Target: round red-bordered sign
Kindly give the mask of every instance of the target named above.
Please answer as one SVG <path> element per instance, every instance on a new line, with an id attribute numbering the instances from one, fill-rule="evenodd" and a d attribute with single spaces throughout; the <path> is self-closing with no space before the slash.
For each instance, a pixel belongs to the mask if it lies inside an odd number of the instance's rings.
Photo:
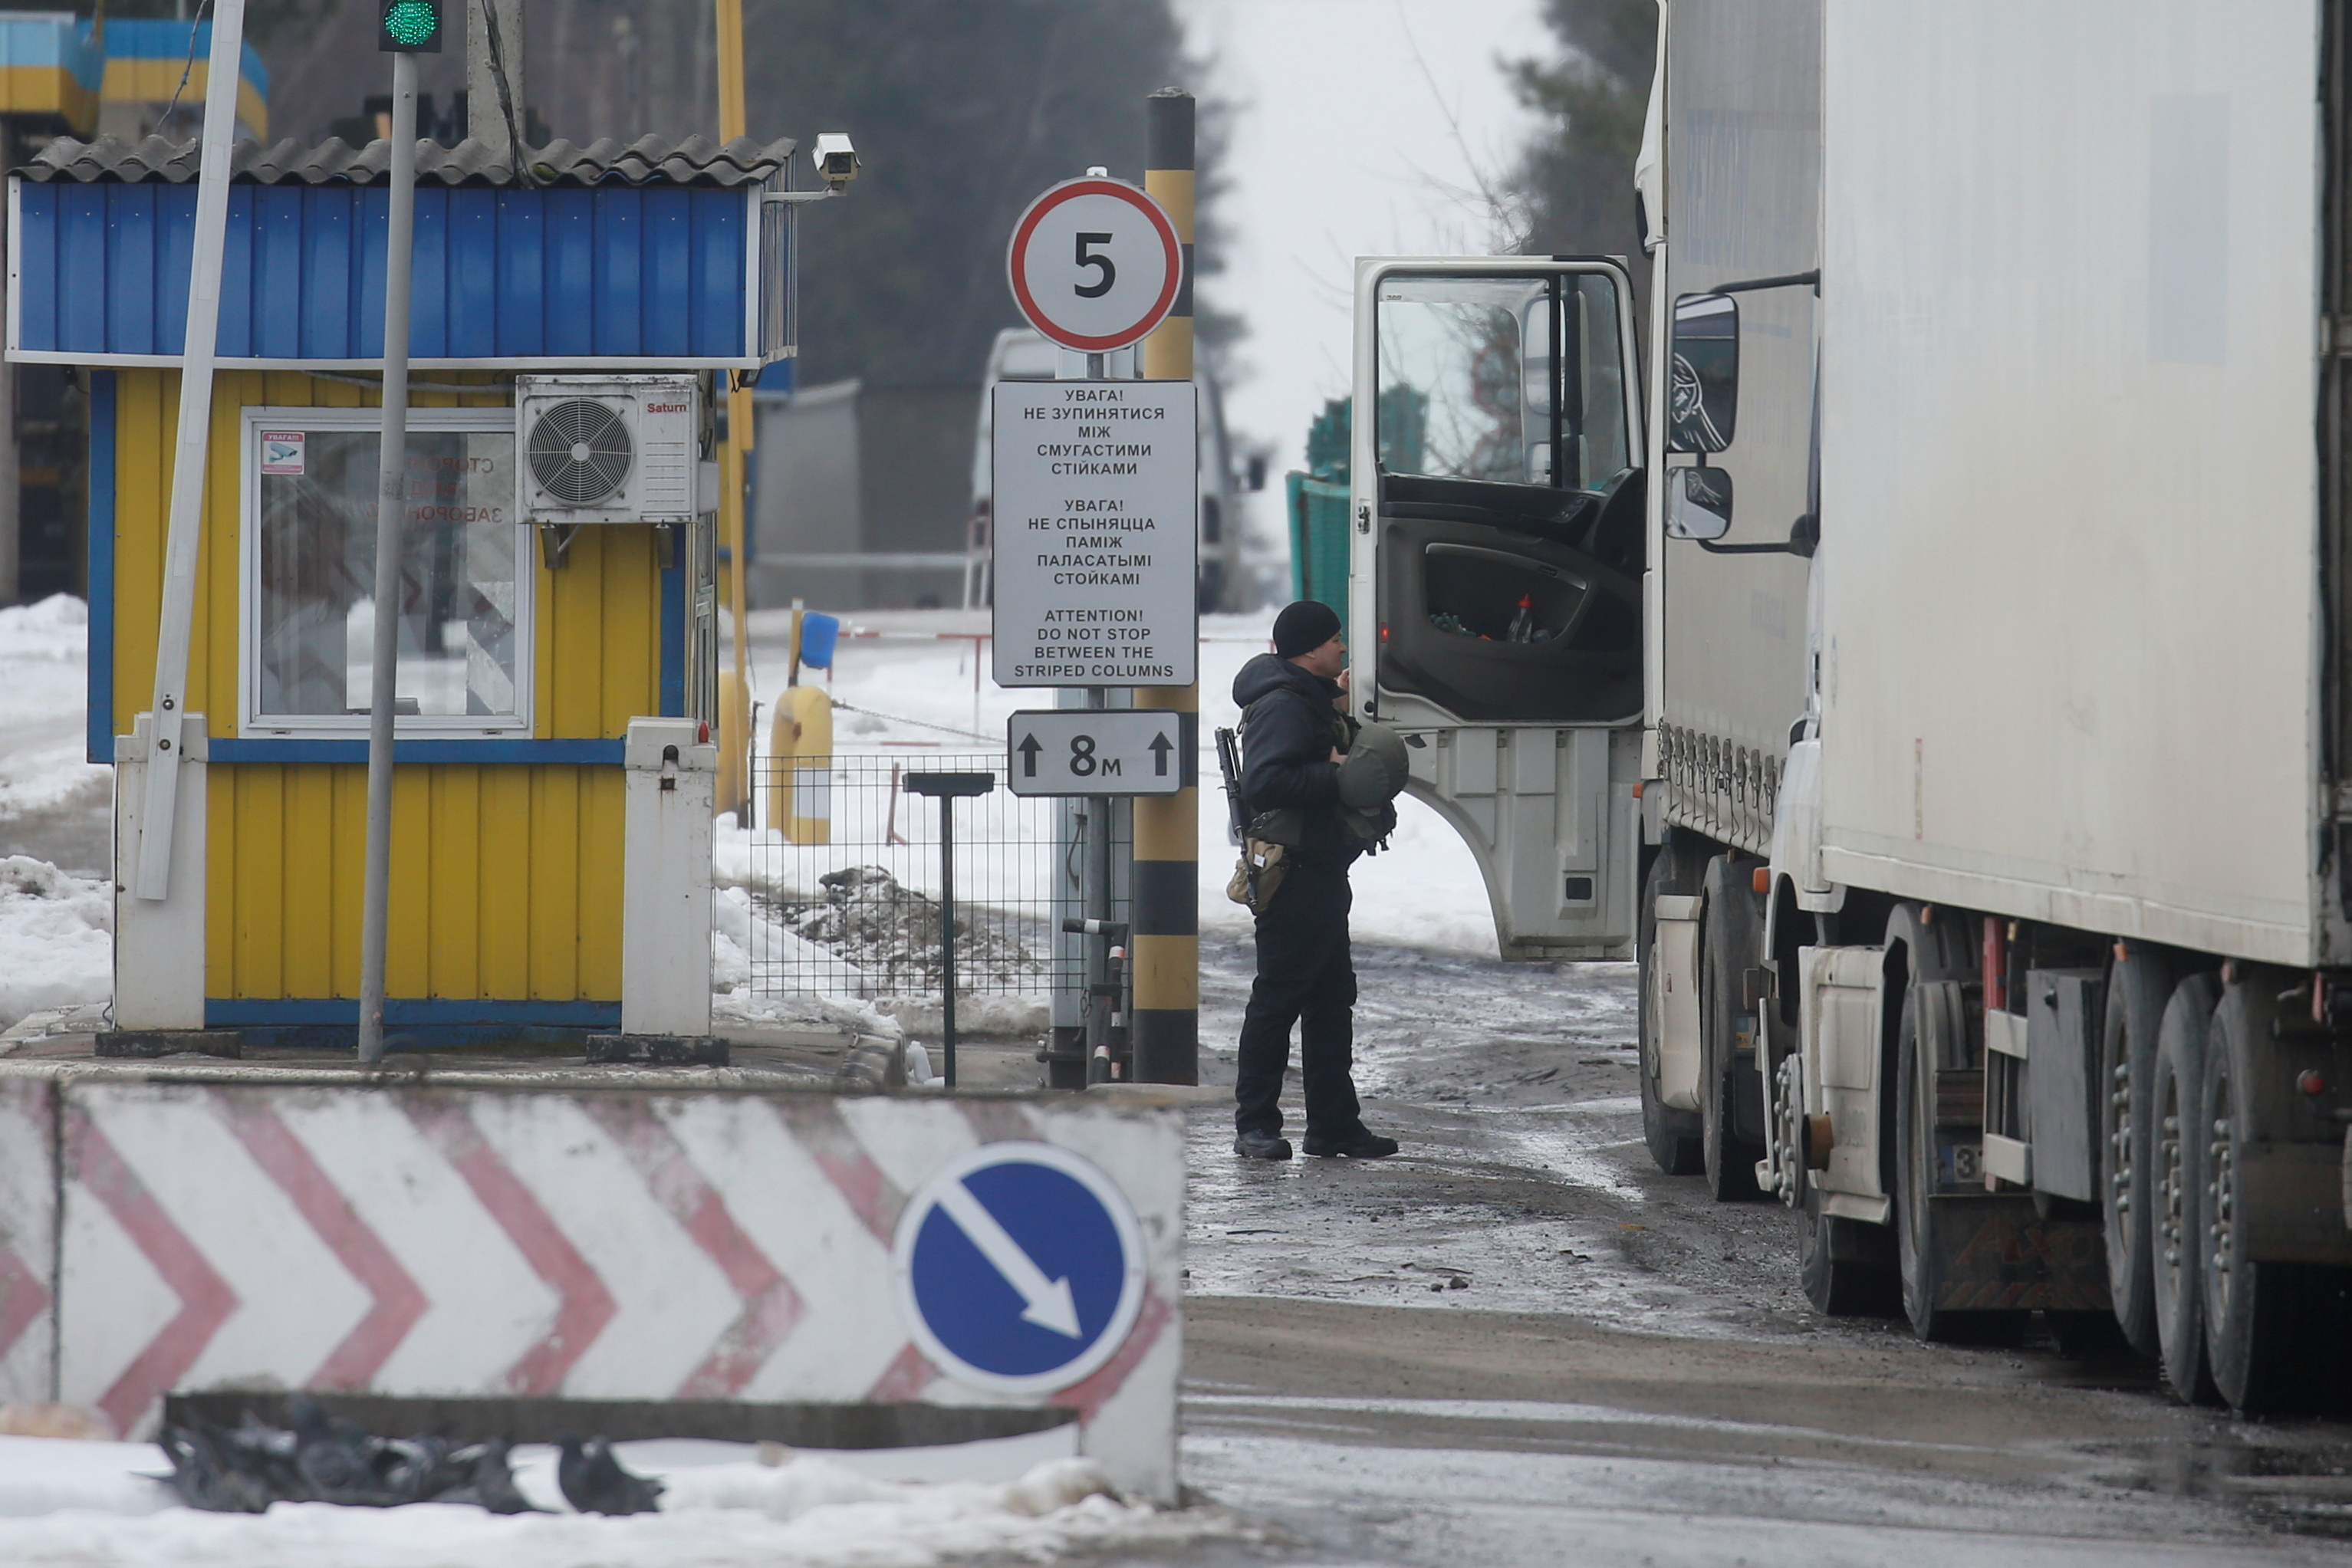
<path id="1" fill-rule="evenodd" d="M 1055 184 L 1033 202 L 1016 225 L 1008 251 L 1008 277 L 1016 302 L 1029 321 L 1050 340 L 1075 351 L 1105 352 L 1138 342 L 1163 321 L 1177 300 L 1183 278 L 1183 247 L 1166 212 L 1150 195 L 1129 184 L 1103 178 L 1083 178 Z"/>

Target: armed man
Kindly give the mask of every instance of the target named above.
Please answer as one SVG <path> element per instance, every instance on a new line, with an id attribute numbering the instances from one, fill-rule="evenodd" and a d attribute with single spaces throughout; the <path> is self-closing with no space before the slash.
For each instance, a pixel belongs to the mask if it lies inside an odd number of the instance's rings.
<path id="1" fill-rule="evenodd" d="M 1273 652 L 1252 658 L 1235 678 L 1233 699 L 1243 710 L 1237 824 L 1244 824 L 1244 860 L 1228 892 L 1255 915 L 1256 975 L 1238 1043 L 1235 1152 L 1250 1159 L 1287 1160 L 1279 1098 L 1288 1066 L 1291 1025 L 1298 1023 L 1307 1155 L 1378 1158 L 1396 1153 L 1397 1142 L 1365 1128 L 1352 1081 L 1352 1006 L 1358 991 L 1349 952 L 1349 864 L 1385 840 L 1397 821 L 1391 801 L 1406 781 L 1405 750 L 1400 737 L 1380 725 L 1359 725 L 1347 712 L 1342 685 L 1348 654 L 1337 612 L 1320 602 L 1302 600 L 1285 608 L 1276 619 Z"/>

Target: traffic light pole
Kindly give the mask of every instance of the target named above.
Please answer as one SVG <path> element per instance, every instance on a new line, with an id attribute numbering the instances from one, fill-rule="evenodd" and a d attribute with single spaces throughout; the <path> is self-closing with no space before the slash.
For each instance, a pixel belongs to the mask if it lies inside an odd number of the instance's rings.
<path id="1" fill-rule="evenodd" d="M 393 57 L 393 98 L 382 403 L 368 764 L 359 1049 L 360 1061 L 372 1066 L 383 1058 L 398 643 L 406 485 L 405 463 L 414 203 L 416 150 L 416 68 L 414 54 L 396 51 Z"/>

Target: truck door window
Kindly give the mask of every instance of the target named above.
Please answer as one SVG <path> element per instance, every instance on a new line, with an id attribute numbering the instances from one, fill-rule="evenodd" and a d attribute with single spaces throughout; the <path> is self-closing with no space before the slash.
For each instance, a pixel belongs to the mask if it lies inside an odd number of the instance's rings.
<path id="1" fill-rule="evenodd" d="M 1379 448 L 1381 466 L 1391 474 L 1595 490 L 1629 465 L 1616 294 L 1607 277 L 1552 275 L 1521 277 L 1391 277 L 1381 287 L 1377 323 Z"/>

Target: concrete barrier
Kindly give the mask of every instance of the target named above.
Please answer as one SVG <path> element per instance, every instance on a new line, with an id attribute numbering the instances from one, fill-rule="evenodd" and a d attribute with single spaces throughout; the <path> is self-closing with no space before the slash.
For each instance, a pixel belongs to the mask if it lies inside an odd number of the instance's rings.
<path id="1" fill-rule="evenodd" d="M 56 1400 L 97 1409 L 126 1438 L 152 1435 L 167 1396 L 291 1390 L 438 1400 L 676 1401 L 680 1410 L 728 1404 L 1003 1406 L 1073 1411 L 1081 1450 L 1134 1494 L 1172 1501 L 1180 1345 L 1182 1132 L 1174 1112 L 1068 1098 L 942 1099 L 716 1087 L 688 1073 L 478 1073 L 370 1085 L 350 1073 L 238 1065 L 0 1063 L 0 1400 Z"/>

